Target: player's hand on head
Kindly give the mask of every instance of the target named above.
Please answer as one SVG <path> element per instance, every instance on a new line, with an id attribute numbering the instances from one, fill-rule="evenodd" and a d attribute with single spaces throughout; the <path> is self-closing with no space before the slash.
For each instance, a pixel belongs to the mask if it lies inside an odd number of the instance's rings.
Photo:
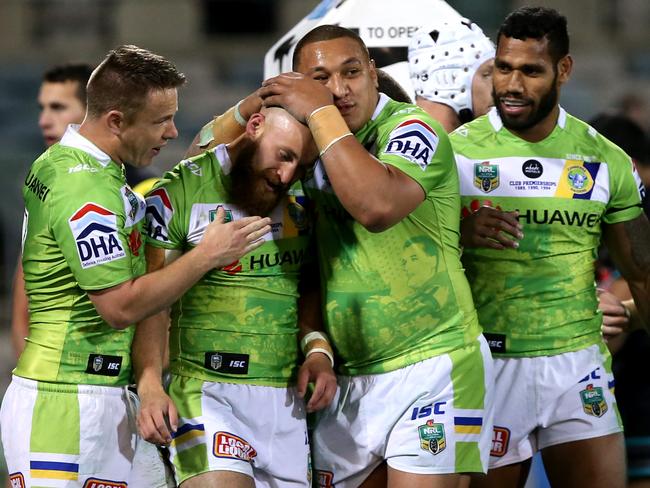
<path id="1" fill-rule="evenodd" d="M 467 216 L 461 220 L 460 229 L 461 235 L 460 242 L 463 247 L 479 247 L 496 249 L 517 248 L 519 245 L 518 241 L 524 237 L 521 224 L 517 221 L 518 211 L 507 212 L 487 206 L 482 206 L 476 211 Z"/>
<path id="2" fill-rule="evenodd" d="M 137 423 L 140 434 L 144 439 L 152 443 L 162 445 L 166 445 L 170 443 L 172 439 L 172 434 L 177 430 L 178 422 L 178 415 L 176 407 L 170 397 L 169 397 L 161 387 L 155 389 L 139 390 L 140 408 L 137 419 Z"/>
<path id="3" fill-rule="evenodd" d="M 217 211 L 215 220 L 207 226 L 202 239 L 198 246 L 210 261 L 212 267 L 219 268 L 226 266 L 236 261 L 246 254 L 264 244 L 263 236 L 272 230 L 270 226 L 271 220 L 267 217 L 263 218 L 256 216 L 244 218 L 225 223 L 225 210 L 221 206 Z"/>
<path id="4" fill-rule="evenodd" d="M 254 114 L 259 112 L 263 106 L 263 102 L 260 96 L 259 92 L 261 88 L 259 88 L 243 99 L 239 105 L 239 111 L 241 116 L 246 120 L 247 120 Z"/>
<path id="5" fill-rule="evenodd" d="M 313 111 L 324 106 L 333 104 L 333 96 L 331 92 L 325 85 L 302 74 L 290 71 L 264 81 L 260 90 L 259 94 L 263 101 L 264 106 L 278 106 L 283 108 L 293 115 L 299 121 L 305 124 Z"/>
<path id="6" fill-rule="evenodd" d="M 317 411 L 326 407 L 330 404 L 336 394 L 337 384 L 336 376 L 333 370 L 330 359 L 324 354 L 318 352 L 309 355 L 305 360 L 298 372 L 297 388 L 298 393 L 301 397 L 305 397 L 309 383 L 313 383 L 313 388 L 306 406 L 307 412 L 312 412 Z"/>

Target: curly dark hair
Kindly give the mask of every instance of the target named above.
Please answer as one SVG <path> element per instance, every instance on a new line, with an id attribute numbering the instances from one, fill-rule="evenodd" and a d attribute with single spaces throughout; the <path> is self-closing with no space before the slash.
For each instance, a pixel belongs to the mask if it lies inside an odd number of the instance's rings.
<path id="1" fill-rule="evenodd" d="M 567 19 L 553 8 L 524 6 L 510 13 L 506 18 L 499 29 L 497 37 L 497 47 L 502 36 L 522 40 L 530 38 L 540 40 L 544 38 L 548 40 L 549 53 L 555 64 L 569 53 L 569 37 L 567 27 Z"/>

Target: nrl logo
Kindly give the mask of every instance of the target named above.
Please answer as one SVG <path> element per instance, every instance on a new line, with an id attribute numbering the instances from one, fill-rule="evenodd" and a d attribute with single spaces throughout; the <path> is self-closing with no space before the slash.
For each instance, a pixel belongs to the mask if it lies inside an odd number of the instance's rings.
<path id="1" fill-rule="evenodd" d="M 488 193 L 499 187 L 499 168 L 497 164 L 490 164 L 488 161 L 480 163 L 474 163 L 474 185 L 482 191 Z"/>
<path id="2" fill-rule="evenodd" d="M 98 356 L 94 358 L 93 361 L 92 367 L 95 372 L 97 372 L 101 370 L 103 363 L 103 357 L 99 356 Z"/>
<path id="3" fill-rule="evenodd" d="M 581 391 L 580 394 L 584 412 L 595 417 L 601 417 L 609 410 L 601 387 L 594 387 L 591 383 L 585 388 L 587 389 Z"/>
<path id="4" fill-rule="evenodd" d="M 233 221 L 233 219 L 232 210 L 227 209 L 222 205 L 218 205 L 214 210 L 210 210 L 209 213 L 209 221 L 212 222 L 215 220 L 219 208 L 224 208 L 225 214 L 224 220 L 223 223 L 227 223 Z"/>
<path id="5" fill-rule="evenodd" d="M 219 354 L 212 354 L 210 358 L 210 365 L 212 369 L 217 370 L 221 368 L 222 364 L 222 356 Z"/>
<path id="6" fill-rule="evenodd" d="M 435 455 L 443 451 L 446 446 L 446 440 L 443 423 L 436 423 L 432 420 L 428 420 L 425 425 L 418 426 L 418 431 L 420 439 L 420 445 L 423 450 L 428 451 Z"/>

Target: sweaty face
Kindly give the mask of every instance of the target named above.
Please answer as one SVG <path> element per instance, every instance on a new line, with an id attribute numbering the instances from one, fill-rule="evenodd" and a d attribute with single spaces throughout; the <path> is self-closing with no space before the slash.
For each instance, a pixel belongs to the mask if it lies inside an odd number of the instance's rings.
<path id="1" fill-rule="evenodd" d="M 117 151 L 121 163 L 125 162 L 137 167 L 150 165 L 153 159 L 157 155 L 168 140 L 176 138 L 178 133 L 173 120 L 178 107 L 177 91 L 175 88 L 149 91 L 143 108 L 134 115 L 131 120 L 124 120 L 122 129 L 119 134 L 120 146 Z"/>
<path id="2" fill-rule="evenodd" d="M 38 97 L 38 102 L 40 109 L 39 124 L 44 140 L 46 146 L 48 147 L 60 140 L 69 124 L 79 124 L 83 121 L 85 114 L 85 101 L 81 101 L 77 96 L 79 84 L 75 81 L 67 81 L 63 82 L 43 82 L 40 89 Z"/>
<path id="3" fill-rule="evenodd" d="M 493 105 L 492 90 L 492 78 L 494 66 L 494 59 L 489 59 L 480 65 L 478 69 L 475 73 L 472 80 L 472 110 L 475 117 L 478 117 L 487 113 Z"/>
<path id="4" fill-rule="evenodd" d="M 376 107 L 378 101 L 377 76 L 374 66 L 370 61 L 366 52 L 354 39 L 344 37 L 331 40 L 316 42 L 305 45 L 300 53 L 299 62 L 296 70 L 326 85 L 334 96 L 334 102 L 352 132 L 359 131 L 371 117 Z"/>
<path id="5" fill-rule="evenodd" d="M 233 161 L 231 175 L 231 197 L 234 203 L 245 209 L 249 215 L 266 216 L 277 206 L 293 183 L 304 176 L 306 168 L 311 165 L 316 157 L 316 151 L 308 129 L 287 114 L 280 115 L 268 113 L 257 138 L 248 142 Z"/>
<path id="6" fill-rule="evenodd" d="M 494 101 L 505 127 L 516 133 L 530 131 L 550 122 L 551 115 L 558 103 L 560 81 L 557 68 L 548 51 L 548 43 L 546 39 L 537 40 L 530 38 L 524 41 L 501 36 L 495 60 L 495 67 L 493 77 L 493 93 Z"/>

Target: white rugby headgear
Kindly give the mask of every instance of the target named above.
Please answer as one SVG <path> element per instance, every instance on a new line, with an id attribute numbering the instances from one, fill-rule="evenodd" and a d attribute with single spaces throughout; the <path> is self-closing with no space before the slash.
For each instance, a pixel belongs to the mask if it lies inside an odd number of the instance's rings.
<path id="1" fill-rule="evenodd" d="M 463 122 L 472 118 L 472 81 L 475 73 L 482 63 L 495 56 L 495 47 L 479 26 L 465 18 L 450 18 L 435 24 L 420 28 L 411 39 L 408 51 L 410 76 L 416 95 L 429 100 L 447 105 L 454 109 Z"/>

